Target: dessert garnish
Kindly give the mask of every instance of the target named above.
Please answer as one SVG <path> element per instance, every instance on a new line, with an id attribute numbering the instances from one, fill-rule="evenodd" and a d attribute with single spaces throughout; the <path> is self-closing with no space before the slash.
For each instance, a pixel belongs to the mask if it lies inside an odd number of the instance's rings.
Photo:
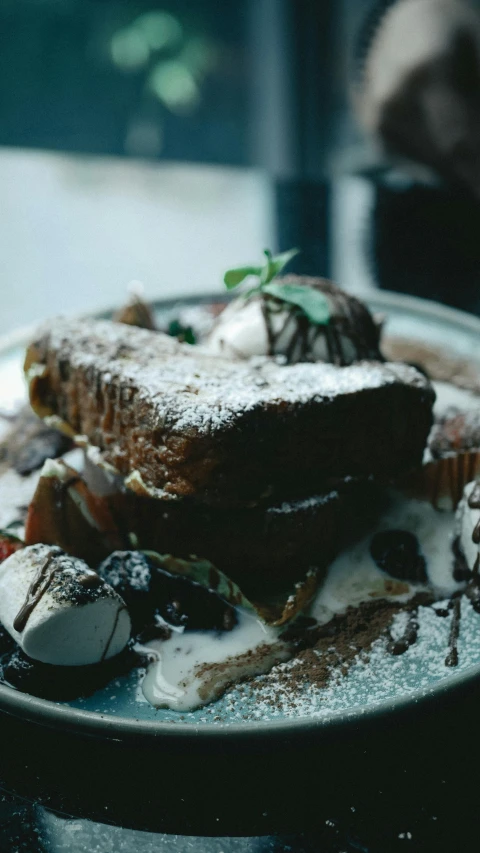
<path id="1" fill-rule="evenodd" d="M 240 590 L 235 597 L 230 588 L 227 593 L 230 599 L 235 598 L 235 602 L 230 603 L 213 590 L 218 586 L 212 577 L 216 570 L 212 565 L 204 565 L 211 579 L 208 583 L 198 581 L 203 566 L 199 560 L 182 563 L 167 555 L 161 556 L 151 552 L 127 551 L 112 553 L 98 568 L 99 575 L 126 601 L 135 629 L 140 630 L 151 625 L 157 617 L 170 626 L 187 630 L 231 630 L 237 622 L 235 606 L 244 602 Z"/>
<path id="2" fill-rule="evenodd" d="M 130 294 L 128 302 L 114 314 L 114 321 L 124 324 L 154 331 L 157 328 L 153 311 L 149 304 L 144 299 L 144 288 L 142 282 L 132 281 L 128 288 Z"/>
<path id="3" fill-rule="evenodd" d="M 170 321 L 168 328 L 168 334 L 181 342 L 193 345 L 197 343 L 195 333 L 190 325 L 185 326 L 177 319 L 175 319 Z"/>
<path id="4" fill-rule="evenodd" d="M 204 344 L 212 351 L 231 358 L 246 358 L 259 355 L 282 356 L 288 365 L 303 361 L 324 361 L 340 365 L 346 365 L 364 359 L 383 360 L 379 347 L 380 330 L 368 310 L 361 302 L 326 279 L 294 276 L 278 278 L 278 274 L 298 252 L 293 250 L 274 257 L 266 250 L 266 264 L 262 267 L 246 267 L 230 270 L 225 275 L 224 281 L 229 290 L 234 289 L 251 276 L 258 277 L 258 283 L 249 287 L 221 313 Z"/>
<path id="5" fill-rule="evenodd" d="M 379 567 L 393 577 L 418 583 L 427 583 L 426 565 L 424 556 L 420 552 L 418 538 L 409 531 L 391 529 L 379 532 L 373 537 L 370 546 L 370 552 L 373 559 Z"/>
<path id="6" fill-rule="evenodd" d="M 468 391 L 459 392 L 457 388 L 457 395 L 448 393 L 447 398 L 451 397 L 455 401 L 436 413 L 435 421 L 429 436 L 422 468 L 408 475 L 403 485 L 408 492 L 427 499 L 438 509 L 455 510 L 464 492 L 465 487 L 480 474 L 480 422 L 478 402 L 480 398 L 474 396 Z M 444 391 L 442 382 L 438 387 L 442 395 Z"/>
<path id="7" fill-rule="evenodd" d="M 130 618 L 124 602 L 119 595 L 82 561 L 64 554 L 59 548 L 46 545 L 35 545 L 17 551 L 0 564 L 0 621 L 28 657 L 50 664 L 75 666 L 93 664 L 117 655 L 128 643 L 131 627 Z"/>
<path id="8" fill-rule="evenodd" d="M 23 547 L 23 542 L 9 530 L 0 530 L 0 564 L 15 552 Z"/>

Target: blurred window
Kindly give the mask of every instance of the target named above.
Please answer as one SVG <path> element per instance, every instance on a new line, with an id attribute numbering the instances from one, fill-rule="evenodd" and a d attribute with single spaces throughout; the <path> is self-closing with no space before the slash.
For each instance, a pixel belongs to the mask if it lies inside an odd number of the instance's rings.
<path id="1" fill-rule="evenodd" d="M 248 160 L 246 135 L 247 85 L 245 47 L 249 4 L 206 0 L 133 0 L 0 0 L 0 145 L 32 147 L 73 151 L 243 164 Z"/>

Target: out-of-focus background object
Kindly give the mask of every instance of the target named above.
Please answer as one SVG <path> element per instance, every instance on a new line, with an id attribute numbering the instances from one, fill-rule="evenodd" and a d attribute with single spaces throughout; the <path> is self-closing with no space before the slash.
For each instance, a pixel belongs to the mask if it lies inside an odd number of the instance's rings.
<path id="1" fill-rule="evenodd" d="M 358 88 L 358 113 L 367 131 L 377 137 L 387 152 L 410 159 L 411 163 L 423 164 L 448 180 L 462 185 L 478 198 L 480 194 L 480 17 L 473 8 L 458 0 L 404 0 L 391 5 L 379 22 L 367 48 Z"/>
<path id="2" fill-rule="evenodd" d="M 376 287 L 406 291 L 480 312 L 480 0 L 261 0 L 219 4 L 217 0 L 1 0 L 0 11 L 0 331 L 58 312 L 99 309 L 121 300 L 129 279 L 144 280 L 147 297 L 220 289 L 223 269 L 256 258 L 264 247 L 303 249 L 291 268 L 298 272 L 330 276 L 357 293 Z"/>

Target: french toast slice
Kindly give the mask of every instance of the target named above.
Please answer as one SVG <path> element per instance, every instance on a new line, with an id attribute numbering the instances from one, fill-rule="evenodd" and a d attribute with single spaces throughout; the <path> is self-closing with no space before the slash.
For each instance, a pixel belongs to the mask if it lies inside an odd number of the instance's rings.
<path id="1" fill-rule="evenodd" d="M 362 362 L 345 367 L 323 364 L 280 365 L 273 360 L 229 361 L 164 335 L 112 322 L 84 320 L 55 320 L 43 329 L 28 349 L 25 365 L 32 407 L 41 416 L 99 450 L 99 460 L 125 476 L 127 486 L 138 493 L 164 499 L 186 497 L 221 506 L 248 506 L 272 496 L 282 498 L 300 494 L 316 494 L 329 477 L 377 475 L 387 479 L 421 464 L 424 447 L 432 422 L 432 408 L 435 395 L 427 379 L 411 366 L 393 363 Z"/>

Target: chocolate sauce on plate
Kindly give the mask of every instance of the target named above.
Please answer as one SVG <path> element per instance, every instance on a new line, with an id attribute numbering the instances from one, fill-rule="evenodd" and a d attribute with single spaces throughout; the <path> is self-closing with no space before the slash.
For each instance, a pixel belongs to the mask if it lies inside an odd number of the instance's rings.
<path id="1" fill-rule="evenodd" d="M 411 613 L 404 631 L 402 635 L 397 639 L 391 639 L 387 646 L 387 651 L 394 656 L 400 655 L 406 652 L 408 648 L 414 644 L 417 641 L 419 628 L 418 617 L 418 611 L 416 607 Z"/>
<path id="2" fill-rule="evenodd" d="M 480 482 L 476 482 L 476 483 L 469 497 L 468 502 L 468 506 L 473 509 L 480 509 Z M 473 531 L 472 536 L 472 540 L 475 544 L 480 545 L 480 518 Z M 478 564 L 478 557 L 477 562 Z"/>
<path id="3" fill-rule="evenodd" d="M 445 665 L 449 667 L 454 667 L 458 665 L 459 658 L 457 645 L 460 631 L 461 611 L 461 598 L 457 597 L 453 602 L 453 610 L 449 638 L 449 650 L 445 659 Z"/>

